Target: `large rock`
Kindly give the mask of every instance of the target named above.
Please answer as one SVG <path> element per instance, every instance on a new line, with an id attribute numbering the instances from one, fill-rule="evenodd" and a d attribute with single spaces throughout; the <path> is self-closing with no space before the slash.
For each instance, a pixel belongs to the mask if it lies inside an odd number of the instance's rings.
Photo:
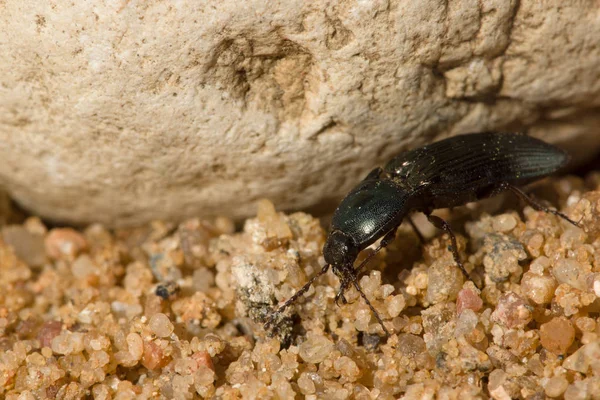
<path id="1" fill-rule="evenodd" d="M 330 206 L 370 169 L 400 151 L 449 134 L 490 129 L 526 130 L 550 141 L 561 143 L 583 158 L 600 147 L 600 45 L 599 9 L 594 2 L 516 0 L 476 1 L 296 1 L 232 0 L 196 2 L 144 1 L 57 1 L 5 0 L 0 3 L 0 181 L 21 205 L 49 218 L 76 223 L 95 221 L 123 225 L 150 219 L 222 214 L 239 217 L 254 213 L 253 200 L 267 196 L 283 209 Z"/>

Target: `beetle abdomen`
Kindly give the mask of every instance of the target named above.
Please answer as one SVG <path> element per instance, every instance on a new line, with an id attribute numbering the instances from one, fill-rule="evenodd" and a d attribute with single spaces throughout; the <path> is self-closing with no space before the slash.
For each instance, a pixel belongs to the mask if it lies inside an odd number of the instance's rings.
<path id="1" fill-rule="evenodd" d="M 480 133 L 456 136 L 401 154 L 390 161 L 384 168 L 385 172 L 412 189 L 429 187 L 430 193 L 442 193 L 466 190 L 474 192 L 502 183 L 509 183 L 515 185 L 522 185 L 553 173 L 567 163 L 569 158 L 565 152 L 542 141 L 523 134 Z"/>

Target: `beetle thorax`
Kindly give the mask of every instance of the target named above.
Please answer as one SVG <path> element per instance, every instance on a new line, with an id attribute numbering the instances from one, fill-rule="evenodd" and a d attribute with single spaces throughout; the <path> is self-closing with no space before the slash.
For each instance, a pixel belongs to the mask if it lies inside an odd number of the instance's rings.
<path id="1" fill-rule="evenodd" d="M 350 237 L 341 231 L 339 230 L 335 230 L 329 235 L 323 249 L 323 254 L 326 262 L 334 267 L 341 267 L 353 264 L 358 254 L 358 249 Z"/>

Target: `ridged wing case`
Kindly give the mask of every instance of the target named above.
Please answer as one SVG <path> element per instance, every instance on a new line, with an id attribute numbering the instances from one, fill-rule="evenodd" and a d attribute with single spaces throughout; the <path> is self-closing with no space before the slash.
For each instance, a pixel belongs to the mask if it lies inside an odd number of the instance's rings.
<path id="1" fill-rule="evenodd" d="M 457 194 L 461 191 L 480 192 L 503 183 L 521 185 L 534 181 L 550 174 L 564 166 L 569 160 L 567 153 L 545 142 L 523 134 L 481 133 L 456 136 L 398 155 L 385 166 L 384 170 L 402 185 L 414 190 L 425 187 L 431 195 Z"/>

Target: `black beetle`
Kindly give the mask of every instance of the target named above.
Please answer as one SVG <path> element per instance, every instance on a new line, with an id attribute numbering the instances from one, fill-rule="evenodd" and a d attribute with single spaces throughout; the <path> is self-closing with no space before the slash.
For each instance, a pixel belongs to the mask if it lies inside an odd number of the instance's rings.
<path id="1" fill-rule="evenodd" d="M 510 190 L 536 209 L 554 214 L 579 227 L 577 223 L 558 211 L 542 206 L 517 187 L 535 181 L 556 171 L 565 165 L 569 160 L 568 154 L 552 145 L 526 135 L 488 132 L 455 136 L 426 146 L 402 153 L 390 160 L 383 168 L 379 167 L 370 172 L 342 201 L 333 216 L 330 232 L 323 249 L 326 265 L 299 290 L 268 318 L 265 328 L 271 324 L 275 317 L 306 292 L 315 280 L 331 268 L 340 280 L 340 287 L 335 302 L 346 302 L 343 294 L 350 284 L 355 287 L 375 315 L 386 334 L 390 335 L 380 317 L 362 291 L 358 283 L 358 274 L 369 259 L 394 239 L 397 229 L 410 212 L 423 212 L 434 226 L 448 233 L 452 244 L 451 249 L 455 262 L 468 280 L 469 276 L 462 263 L 458 254 L 455 236 L 447 222 L 431 213 L 434 209 L 458 206 Z M 354 263 L 359 253 L 379 239 L 383 238 L 378 247 L 365 261 L 355 268 Z"/>

